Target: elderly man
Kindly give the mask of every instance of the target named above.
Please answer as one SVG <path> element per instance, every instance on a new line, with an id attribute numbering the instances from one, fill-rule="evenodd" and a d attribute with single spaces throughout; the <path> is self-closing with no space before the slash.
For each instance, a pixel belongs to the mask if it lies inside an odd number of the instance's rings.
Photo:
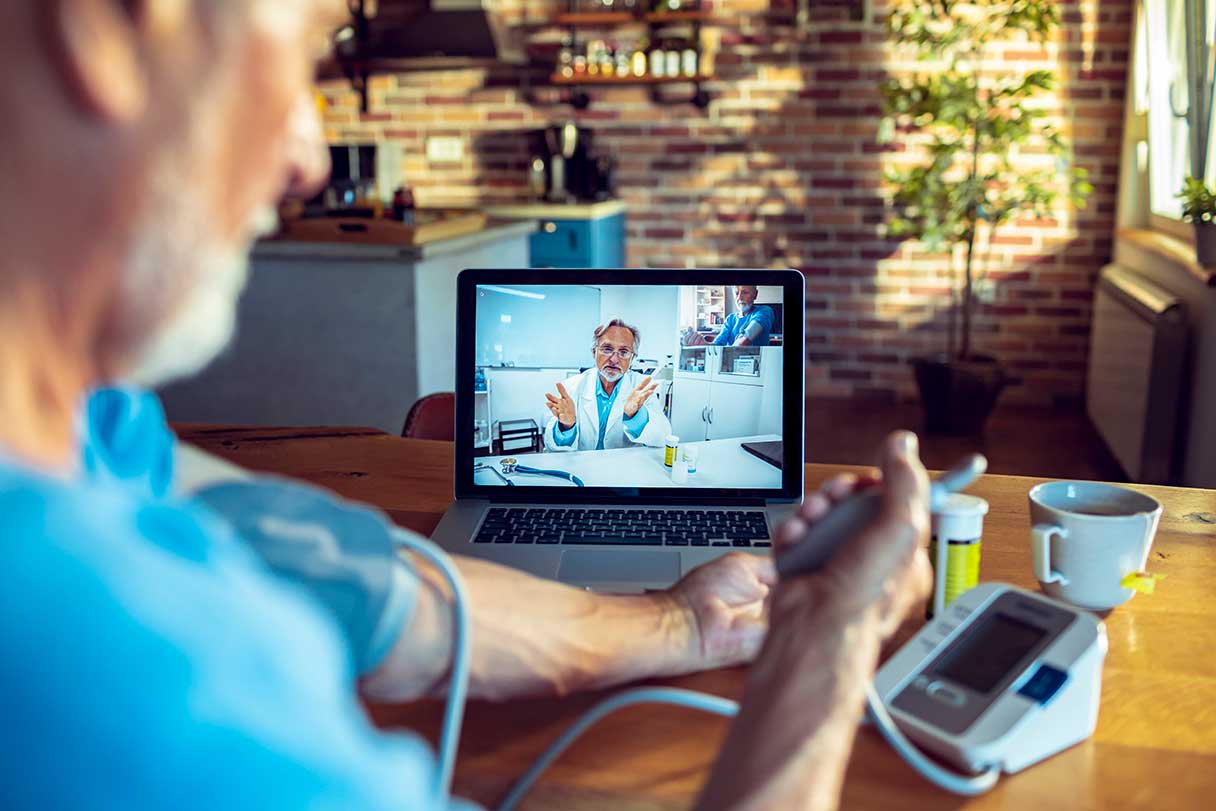
<path id="1" fill-rule="evenodd" d="M 283 483 L 253 483 L 194 500 L 173 494 L 173 443 L 154 398 L 130 389 L 87 392 L 109 382 L 163 380 L 198 369 L 226 343 L 245 270 L 243 255 L 268 209 L 284 191 L 308 192 L 324 175 L 323 151 L 309 95 L 313 59 L 346 8 L 344 0 L 11 0 L 0 5 L 0 100 L 11 113 L 0 131 L 0 445 L 0 519 L 6 556 L 0 572 L 0 747 L 5 807 L 72 809 L 436 809 L 434 761 L 422 740 L 374 731 L 359 712 L 354 682 L 375 699 L 407 699 L 442 689 L 450 648 L 448 601 L 433 572 L 395 557 L 380 515 Z M 758 656 L 740 715 L 700 803 L 705 808 L 830 807 L 835 799 L 879 645 L 926 591 L 926 479 L 909 436 L 887 448 L 885 514 L 822 572 L 775 585 L 769 561 L 727 556 L 662 594 L 632 597 L 594 596 L 486 564 L 460 561 L 472 600 L 474 692 L 487 697 L 555 693 L 739 662 Z M 838 480 L 781 530 L 781 543 L 792 542 L 854 484 Z M 326 534 L 312 516 L 341 516 L 348 531 Z"/>
<path id="2" fill-rule="evenodd" d="M 762 305 L 756 305 L 755 301 L 758 296 L 758 288 L 753 285 L 740 285 L 735 287 L 735 294 L 738 311 L 727 317 L 723 328 L 714 341 L 714 345 L 739 346 L 767 346 L 770 339 L 770 333 L 774 323 L 774 314 L 772 308 Z"/>
<path id="3" fill-rule="evenodd" d="M 661 447 L 672 429 L 655 395 L 658 383 L 629 369 L 640 346 L 639 330 L 620 319 L 612 319 L 594 330 L 591 351 L 596 366 L 564 382 L 557 383 L 557 395 L 546 393 L 546 405 L 553 416 L 544 431 L 546 449 L 553 451 L 619 448 L 634 444 Z"/>

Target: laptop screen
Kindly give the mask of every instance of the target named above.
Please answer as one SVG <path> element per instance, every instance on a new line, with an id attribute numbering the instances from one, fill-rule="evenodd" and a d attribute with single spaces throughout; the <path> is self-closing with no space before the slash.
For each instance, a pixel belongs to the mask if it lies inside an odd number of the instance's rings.
<path id="1" fill-rule="evenodd" d="M 789 278 L 774 277 L 778 283 L 697 283 L 688 284 L 524 283 L 494 279 L 492 271 L 476 271 L 483 276 L 461 296 L 473 296 L 472 314 L 462 300 L 462 314 L 472 321 L 472 406 L 459 409 L 465 441 L 458 443 L 471 465 L 474 489 L 526 487 L 633 490 L 750 491 L 774 495 L 782 492 L 788 379 L 786 352 L 792 352 L 801 376 L 801 331 L 796 346 L 786 346 L 782 316 L 790 288 Z M 461 325 L 462 369 L 467 369 L 468 321 Z M 795 442 L 801 452 L 800 414 Z M 801 404 L 800 384 L 793 401 Z"/>

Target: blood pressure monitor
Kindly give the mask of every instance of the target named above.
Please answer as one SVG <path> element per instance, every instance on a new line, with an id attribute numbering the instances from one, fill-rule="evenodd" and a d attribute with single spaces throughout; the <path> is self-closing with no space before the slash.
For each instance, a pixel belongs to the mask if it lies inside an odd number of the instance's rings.
<path id="1" fill-rule="evenodd" d="M 875 678 L 875 687 L 892 718 L 907 737 L 950 762 L 972 773 L 994 768 L 1012 774 L 1088 737 L 1096 727 L 1101 687 L 1101 670 L 1108 645 L 1103 624 L 1087 612 L 1004 583 L 983 583 L 960 596 L 885 663 Z"/>

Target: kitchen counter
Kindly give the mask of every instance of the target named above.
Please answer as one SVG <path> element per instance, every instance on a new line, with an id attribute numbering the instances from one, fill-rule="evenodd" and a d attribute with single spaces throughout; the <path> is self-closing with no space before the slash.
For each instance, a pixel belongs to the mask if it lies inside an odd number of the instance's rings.
<path id="1" fill-rule="evenodd" d="M 521 219 L 568 219 L 587 220 L 604 218 L 626 213 L 626 204 L 620 200 L 609 200 L 596 203 L 574 203 L 568 204 L 540 202 L 489 206 L 484 209 L 491 217 Z"/>
<path id="2" fill-rule="evenodd" d="M 466 252 L 486 244 L 516 237 L 528 236 L 537 230 L 536 222 L 492 218 L 482 229 L 474 232 L 417 245 L 370 244 L 364 241 L 344 241 L 339 238 L 331 242 L 296 240 L 289 235 L 262 240 L 256 243 L 253 252 L 254 259 L 321 258 L 339 260 L 423 261 L 446 255 Z"/>
<path id="3" fill-rule="evenodd" d="M 253 249 L 250 282 L 239 306 L 237 337 L 228 351 L 198 377 L 165 387 L 161 392 L 170 420 L 178 422 L 368 426 L 398 434 L 410 406 L 419 396 L 455 389 L 456 277 L 464 268 L 518 268 L 530 266 L 529 239 L 537 223 L 490 221 L 482 230 L 418 245 L 304 241 L 287 238 L 264 240 Z"/>

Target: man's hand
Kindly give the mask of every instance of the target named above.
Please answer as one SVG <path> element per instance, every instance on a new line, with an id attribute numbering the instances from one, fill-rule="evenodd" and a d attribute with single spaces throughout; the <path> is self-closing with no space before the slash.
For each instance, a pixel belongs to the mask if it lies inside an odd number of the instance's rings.
<path id="1" fill-rule="evenodd" d="M 652 381 L 650 375 L 642 378 L 635 390 L 626 398 L 624 405 L 624 418 L 632 418 L 650 397 L 657 391 L 658 383 Z"/>
<path id="2" fill-rule="evenodd" d="M 882 475 L 859 478 L 848 473 L 828 481 L 819 491 L 807 498 L 797 516 L 781 526 L 776 533 L 774 550 L 776 557 L 803 537 L 809 525 L 825 516 L 832 507 L 856 491 L 886 481 L 882 511 L 868 529 L 843 547 L 822 571 L 794 581 L 789 586 L 814 591 L 814 603 L 834 602 L 849 611 L 873 610 L 884 639 L 891 635 L 914 606 L 923 604 L 932 588 L 932 572 L 925 550 L 929 530 L 928 477 L 918 457 L 916 436 L 902 431 L 889 438 L 883 450 Z M 805 579 L 806 586 L 794 586 Z"/>
<path id="3" fill-rule="evenodd" d="M 882 642 L 897 628 L 905 615 L 927 597 L 931 575 L 923 545 L 929 524 L 928 481 L 912 434 L 898 433 L 891 436 L 883 449 L 882 472 L 884 487 L 881 514 L 820 571 L 784 580 L 774 588 L 770 604 L 771 628 L 749 674 L 740 710 L 697 807 L 699 811 L 721 811 L 751 808 L 837 808 L 846 764 L 864 705 L 864 686 L 872 681 Z M 842 477 L 829 482 L 820 492 L 808 498 L 797 517 L 782 525 L 776 534 L 777 554 L 802 539 L 809 525 L 823 518 L 832 506 L 859 487 L 872 486 L 877 478 Z"/>
<path id="4" fill-rule="evenodd" d="M 741 552 L 732 552 L 694 570 L 671 588 L 670 593 L 683 608 L 694 631 L 689 647 L 687 672 L 735 665 L 751 661 L 760 647 L 767 629 L 767 599 L 770 589 L 776 582 L 776 574 L 771 559 Z"/>
<path id="5" fill-rule="evenodd" d="M 575 404 L 562 383 L 558 381 L 556 385 L 560 398 L 546 392 L 546 405 L 549 410 L 558 420 L 560 428 L 564 431 L 570 430 L 576 423 L 576 411 Z"/>

